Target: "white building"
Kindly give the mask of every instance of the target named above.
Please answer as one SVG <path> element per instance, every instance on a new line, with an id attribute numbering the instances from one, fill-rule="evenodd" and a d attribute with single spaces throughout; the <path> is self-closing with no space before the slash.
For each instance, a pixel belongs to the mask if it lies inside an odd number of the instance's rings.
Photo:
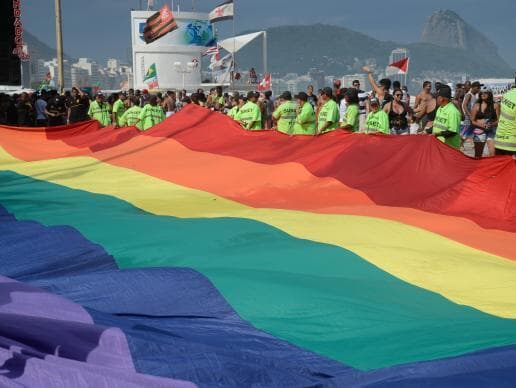
<path id="1" fill-rule="evenodd" d="M 79 67 L 75 64 L 73 64 L 71 68 L 71 80 L 72 86 L 82 87 L 91 85 L 90 84 L 90 77 L 89 73 L 86 69 Z"/>
<path id="2" fill-rule="evenodd" d="M 107 62 L 107 67 L 109 71 L 114 72 L 118 72 L 119 68 L 120 65 L 118 60 L 113 58 L 109 58 Z"/>
<path id="3" fill-rule="evenodd" d="M 96 62 L 88 58 L 79 58 L 77 63 L 74 64 L 75 67 L 83 69 L 87 71 L 89 76 L 89 82 L 88 86 L 100 86 L 100 74 L 99 72 L 100 68 Z"/>
<path id="4" fill-rule="evenodd" d="M 57 57 L 49 61 L 44 62 L 44 66 L 47 67 L 50 74 L 55 83 L 58 89 L 60 85 L 57 84 L 58 78 L 58 68 Z M 63 73 L 64 83 L 63 88 L 71 88 L 72 84 L 71 69 L 71 63 L 67 60 L 63 60 Z"/>
<path id="5" fill-rule="evenodd" d="M 174 12 L 174 18 L 177 24 L 177 29 L 167 34 L 161 38 L 149 44 L 145 43 L 143 36 L 143 31 L 147 19 L 154 13 L 147 11 L 131 11 L 131 25 L 132 39 L 134 88 L 141 89 L 147 89 L 154 88 L 164 90 L 185 88 L 191 91 L 201 86 L 201 54 L 207 45 L 212 45 L 215 39 L 213 27 L 208 20 L 208 14 L 195 12 Z M 153 74 L 152 78 L 145 79 L 147 74 Z"/>

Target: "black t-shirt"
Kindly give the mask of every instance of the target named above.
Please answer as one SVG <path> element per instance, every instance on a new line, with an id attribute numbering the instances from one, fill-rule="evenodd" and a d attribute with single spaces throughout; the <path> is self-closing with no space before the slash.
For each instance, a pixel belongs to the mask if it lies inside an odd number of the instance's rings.
<path id="1" fill-rule="evenodd" d="M 69 120 L 71 124 L 72 123 L 88 120 L 89 100 L 87 96 L 79 96 L 75 98 L 72 98 L 69 104 L 70 112 Z"/>
<path id="2" fill-rule="evenodd" d="M 48 112 L 55 114 L 64 114 L 66 110 L 65 104 L 63 100 L 59 97 L 53 97 L 47 102 L 47 106 L 46 108 Z"/>
<path id="3" fill-rule="evenodd" d="M 18 124 L 20 126 L 32 126 L 34 123 L 34 109 L 30 103 L 31 102 L 23 102 L 25 103 L 20 102 L 17 106 L 17 110 Z"/>
<path id="4" fill-rule="evenodd" d="M 56 116 L 49 116 L 48 119 L 49 126 L 53 126 L 60 125 L 64 124 L 66 108 L 65 103 L 63 99 L 57 96 L 50 98 L 47 104 L 46 110 L 50 113 L 58 115 Z"/>

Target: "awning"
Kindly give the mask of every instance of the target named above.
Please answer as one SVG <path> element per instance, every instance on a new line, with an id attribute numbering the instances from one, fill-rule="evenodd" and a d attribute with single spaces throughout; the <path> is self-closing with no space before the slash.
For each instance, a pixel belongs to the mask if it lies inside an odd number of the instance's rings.
<path id="1" fill-rule="evenodd" d="M 219 46 L 230 52 L 237 52 L 248 44 L 255 39 L 264 34 L 264 30 L 259 32 L 253 33 L 234 37 L 223 40 L 218 42 Z"/>

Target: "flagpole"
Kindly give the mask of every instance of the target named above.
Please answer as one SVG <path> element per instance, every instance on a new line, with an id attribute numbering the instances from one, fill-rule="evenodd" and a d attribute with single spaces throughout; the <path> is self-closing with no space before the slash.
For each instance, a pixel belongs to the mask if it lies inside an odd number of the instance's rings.
<path id="1" fill-rule="evenodd" d="M 234 81 L 235 77 L 236 61 L 235 55 L 236 49 L 236 41 L 235 37 L 236 31 L 235 23 L 236 15 L 236 0 L 234 0 L 233 3 L 233 11 L 232 26 L 233 34 L 232 32 L 233 38 L 233 42 L 232 63 L 232 68 L 231 85 L 231 89 L 233 92 L 235 88 Z"/>
<path id="2" fill-rule="evenodd" d="M 64 80 L 63 57 L 63 49 L 62 28 L 61 5 L 61 0 L 55 0 L 55 17 L 56 39 L 57 56 L 58 74 L 58 80 L 59 86 L 58 90 L 61 95 L 64 89 Z"/>

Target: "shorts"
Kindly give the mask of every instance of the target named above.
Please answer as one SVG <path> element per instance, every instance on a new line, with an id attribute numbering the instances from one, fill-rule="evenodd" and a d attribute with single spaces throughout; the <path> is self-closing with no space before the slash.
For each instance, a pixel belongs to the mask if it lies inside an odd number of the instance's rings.
<path id="1" fill-rule="evenodd" d="M 494 141 L 494 138 L 496 134 L 496 128 L 491 129 L 487 131 L 482 131 L 482 133 L 475 133 L 476 129 L 475 127 L 473 130 L 473 141 L 476 142 L 480 142 L 482 143 L 488 141 Z"/>
<path id="2" fill-rule="evenodd" d="M 516 156 L 516 151 L 507 150 L 503 149 L 496 148 L 496 155 L 507 156 Z"/>
<path id="3" fill-rule="evenodd" d="M 494 141 L 495 135 L 496 137 L 497 128 L 493 128 L 486 132 L 487 136 L 487 141 Z"/>
<path id="4" fill-rule="evenodd" d="M 467 138 L 473 138 L 473 133 L 474 127 L 470 124 L 463 124 L 465 125 L 461 125 L 461 131 L 460 133 L 462 138 L 466 139 Z"/>
<path id="5" fill-rule="evenodd" d="M 409 135 L 410 133 L 410 129 L 409 127 L 405 127 L 403 128 L 391 128 L 390 130 L 390 134 L 393 135 Z"/>

